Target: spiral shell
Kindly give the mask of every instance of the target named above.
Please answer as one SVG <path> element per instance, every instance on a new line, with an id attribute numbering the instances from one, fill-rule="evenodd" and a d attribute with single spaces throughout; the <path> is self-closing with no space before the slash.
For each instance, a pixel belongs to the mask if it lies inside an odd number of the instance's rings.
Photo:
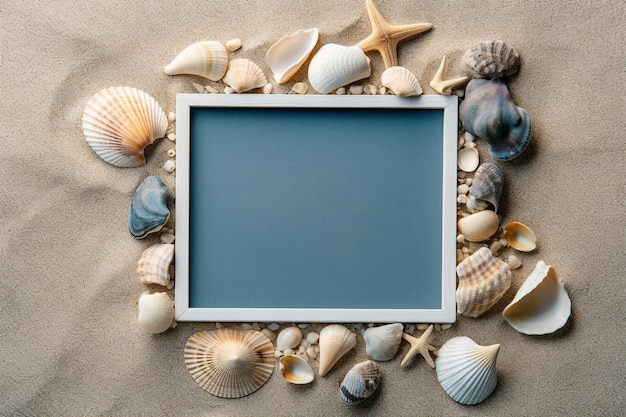
<path id="1" fill-rule="evenodd" d="M 336 324 L 325 326 L 320 333 L 319 338 L 320 357 L 319 358 L 319 375 L 322 376 L 326 375 L 339 359 L 349 351 L 356 346 L 356 335 L 343 326 Z"/>
<path id="2" fill-rule="evenodd" d="M 226 73 L 223 78 L 223 82 L 227 83 L 236 93 L 242 93 L 254 89 L 263 87 L 268 83 L 267 79 L 261 69 L 253 62 L 247 59 L 241 58 L 232 60 L 229 63 Z"/>
<path id="3" fill-rule="evenodd" d="M 193 75 L 197 75 L 213 81 L 218 81 L 224 76 L 228 63 L 228 54 L 226 48 L 220 42 L 214 41 L 202 41 L 190 45 L 178 54 L 171 63 L 166 66 L 164 70 L 165 74 L 170 75 L 188 74 Z"/>
<path id="4" fill-rule="evenodd" d="M 483 163 L 478 168 L 476 172 L 471 186 L 469 190 L 468 199 L 466 205 L 467 209 L 472 213 L 486 209 L 489 203 L 494 206 L 494 211 L 497 213 L 499 201 L 503 192 L 504 182 L 504 178 L 502 173 L 498 167 L 492 163 Z"/>
<path id="5" fill-rule="evenodd" d="M 340 388 L 340 393 L 343 401 L 350 404 L 360 403 L 368 398 L 375 392 L 379 385 L 381 380 L 381 375 L 378 366 L 374 361 L 369 360 L 357 364 L 347 373 L 342 382 Z"/>
<path id="6" fill-rule="evenodd" d="M 486 41 L 473 46 L 466 51 L 462 59 L 463 63 L 473 71 L 477 76 L 486 78 L 501 77 L 513 74 L 517 72 L 519 68 L 520 60 L 519 54 L 515 49 L 504 42 L 495 40 L 497 41 Z"/>

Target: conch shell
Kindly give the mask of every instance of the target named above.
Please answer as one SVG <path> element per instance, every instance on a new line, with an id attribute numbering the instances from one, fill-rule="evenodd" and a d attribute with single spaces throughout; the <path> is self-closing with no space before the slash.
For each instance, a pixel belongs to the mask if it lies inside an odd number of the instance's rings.
<path id="1" fill-rule="evenodd" d="M 499 201 L 501 197 L 504 185 L 504 178 L 499 168 L 494 163 L 483 163 L 478 168 L 476 172 L 471 186 L 469 189 L 468 199 L 466 205 L 467 209 L 472 213 L 486 209 L 490 203 L 494 208 L 497 213 Z"/>
<path id="2" fill-rule="evenodd" d="M 502 77 L 516 73 L 519 69 L 520 59 L 518 52 L 512 47 L 501 41 L 485 41 L 473 46 L 466 51 L 462 59 L 463 63 L 470 68 L 475 75 L 485 78 Z"/>
<path id="3" fill-rule="evenodd" d="M 228 63 L 228 53 L 224 45 L 216 41 L 202 41 L 190 45 L 178 54 L 171 63 L 166 66 L 164 70 L 165 74 L 170 75 L 188 74 L 201 76 L 212 81 L 219 81 L 225 74 Z"/>
<path id="4" fill-rule="evenodd" d="M 325 376 L 341 357 L 356 346 L 356 335 L 345 327 L 338 324 L 334 324 L 324 327 L 320 333 L 319 338 L 320 357 L 319 358 L 319 376 Z"/>
<path id="5" fill-rule="evenodd" d="M 226 73 L 223 78 L 223 82 L 229 85 L 236 93 L 242 93 L 254 89 L 263 87 L 268 83 L 267 79 L 261 69 L 253 62 L 247 59 L 241 58 L 232 60 L 229 63 Z"/>
<path id="6" fill-rule="evenodd" d="M 312 28 L 305 30 L 299 30 L 293 34 L 285 36 L 272 45 L 269 49 L 266 55 L 266 63 L 270 68 L 276 81 L 280 84 L 286 83 L 298 70 L 307 58 L 317 43 L 319 35 L 318 29 Z"/>
<path id="7" fill-rule="evenodd" d="M 399 66 L 395 66 L 386 69 L 381 76 L 381 81 L 382 85 L 388 88 L 398 96 L 405 97 L 421 95 L 423 92 L 422 88 L 416 76 L 410 71 L 407 68 Z"/>
<path id="8" fill-rule="evenodd" d="M 312 59 L 309 65 L 308 74 L 309 81 L 312 87 L 320 93 L 326 94 L 346 85 L 358 80 L 369 77 L 371 73 L 370 64 L 370 60 L 361 48 L 354 46 L 343 46 L 335 44 L 327 44 L 322 46 Z"/>

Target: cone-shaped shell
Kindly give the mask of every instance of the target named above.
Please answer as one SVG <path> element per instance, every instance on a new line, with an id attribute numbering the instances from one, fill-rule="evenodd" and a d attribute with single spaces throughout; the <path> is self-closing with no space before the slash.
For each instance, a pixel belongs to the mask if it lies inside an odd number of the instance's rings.
<path id="1" fill-rule="evenodd" d="M 402 97 L 417 96 L 421 95 L 423 92 L 422 88 L 416 76 L 410 71 L 407 68 L 399 66 L 395 66 L 386 69 L 381 76 L 381 81 L 382 85 L 388 88 L 397 95 Z"/>
<path id="2" fill-rule="evenodd" d="M 469 191 L 468 199 L 466 205 L 467 209 L 472 213 L 486 209 L 490 203 L 494 208 L 497 213 L 499 201 L 501 197 L 504 185 L 504 178 L 499 168 L 494 163 L 483 163 L 478 167 Z"/>
<path id="3" fill-rule="evenodd" d="M 356 346 L 356 335 L 345 327 L 334 323 L 323 328 L 319 336 L 319 346 L 320 350 L 319 363 L 319 376 L 325 376 L 341 357 Z"/>
<path id="4" fill-rule="evenodd" d="M 229 85 L 235 92 L 240 93 L 263 87 L 267 84 L 267 79 L 261 69 L 253 62 L 247 59 L 241 58 L 229 61 L 227 72 L 223 78 L 223 82 Z"/>
<path id="5" fill-rule="evenodd" d="M 394 323 L 381 326 L 369 328 L 365 331 L 363 336 L 366 344 L 366 353 L 369 358 L 378 361 L 387 361 L 394 358 L 398 350 L 402 339 L 403 327 L 402 323 Z"/>
<path id="6" fill-rule="evenodd" d="M 171 327 L 174 321 L 175 316 L 173 303 L 166 293 L 161 292 L 159 293 L 145 293 L 140 296 L 138 303 L 138 323 L 146 332 L 154 334 L 161 333 Z"/>
<path id="7" fill-rule="evenodd" d="M 147 162 L 144 153 L 145 147 L 153 143 L 155 139 L 165 136 L 168 125 L 167 117 L 161 107 L 154 98 L 142 91 L 131 87 L 111 87 L 100 91 L 89 100 L 83 113 L 82 126 L 86 140 L 92 149 L 104 160 L 112 165 L 119 167 L 134 167 L 143 165 Z"/>
<path id="8" fill-rule="evenodd" d="M 317 43 L 319 34 L 318 29 L 312 28 L 305 30 L 299 30 L 293 34 L 285 36 L 272 45 L 269 49 L 266 55 L 266 63 L 270 68 L 276 81 L 280 84 L 286 83 L 298 70 L 307 58 Z"/>
<path id="9" fill-rule="evenodd" d="M 354 46 L 347 47 L 335 44 L 326 44 L 320 48 L 311 61 L 308 71 L 308 77 L 312 87 L 320 93 L 326 94 L 346 85 L 361 79 L 369 77 L 371 73 L 370 65 L 370 61 L 361 48 Z"/>
<path id="10" fill-rule="evenodd" d="M 500 345 L 482 346 L 477 344 L 471 339 L 464 336 L 451 338 L 440 348 L 436 362 L 436 369 L 437 377 L 444 391 L 455 401 L 465 405 L 475 405 L 485 400 L 494 390 L 497 384 L 496 362 L 499 351 Z"/>
<path id="11" fill-rule="evenodd" d="M 294 384 L 308 384 L 314 380 L 314 372 L 312 368 L 305 359 L 296 355 L 285 355 L 280 359 L 279 364 L 281 373 L 285 379 L 287 381 Z"/>
<path id="12" fill-rule="evenodd" d="M 276 343 L 276 349 L 280 351 L 287 349 L 291 349 L 297 347 L 301 342 L 303 337 L 302 332 L 300 328 L 296 326 L 292 326 L 284 329 L 280 332 L 277 338 Z"/>
<path id="13" fill-rule="evenodd" d="M 171 63 L 166 66 L 164 70 L 165 74 L 170 75 L 177 75 L 182 74 L 197 75 L 213 81 L 219 81 L 225 74 L 228 62 L 228 54 L 226 48 L 220 42 L 214 41 L 202 41 L 190 45 L 178 54 Z"/>
<path id="14" fill-rule="evenodd" d="M 486 78 L 500 77 L 513 74 L 517 72 L 520 64 L 520 58 L 518 52 L 512 47 L 501 41 L 486 41 L 473 46 L 465 52 L 462 61 L 466 66 L 470 68 L 475 75 Z"/>
<path id="15" fill-rule="evenodd" d="M 170 281 L 169 269 L 173 259 L 175 244 L 167 244 L 157 243 L 144 250 L 138 264 L 137 272 L 141 280 L 145 284 L 156 284 L 164 286 L 168 285 Z"/>
<path id="16" fill-rule="evenodd" d="M 381 380 L 381 375 L 378 366 L 374 361 L 369 360 L 357 364 L 346 374 L 340 386 L 340 393 L 343 401 L 350 404 L 357 404 L 367 399 L 375 392 L 379 385 Z"/>
<path id="17" fill-rule="evenodd" d="M 184 355 L 185 363 L 194 380 L 205 390 L 215 396 L 225 398 L 238 398 L 248 395 L 257 390 L 267 381 L 273 372 L 275 360 L 274 348 L 270 340 L 260 332 L 252 330 L 247 331 L 233 328 L 223 328 L 212 331 L 205 331 L 196 333 L 189 338 L 185 346 Z"/>
<path id="18" fill-rule="evenodd" d="M 494 211 L 488 210 L 483 210 L 458 220 L 457 225 L 458 231 L 464 235 L 466 240 L 472 242 L 481 242 L 488 239 L 497 232 L 499 225 L 499 217 Z"/>
<path id="19" fill-rule="evenodd" d="M 527 226 L 521 223 L 513 221 L 506 224 L 504 228 L 504 238 L 511 247 L 519 251 L 530 252 L 536 248 L 536 237 L 533 231 Z"/>
<path id="20" fill-rule="evenodd" d="M 128 221 L 129 232 L 137 239 L 142 239 L 150 233 L 160 230 L 167 221 L 170 214 L 167 204 L 168 193 L 165 184 L 157 177 L 153 176 L 149 176 L 139 185 L 135 192 L 131 203 Z"/>
<path id="21" fill-rule="evenodd" d="M 459 314 L 476 318 L 481 315 L 496 303 L 501 298 L 511 285 L 511 272 L 508 264 L 493 255 L 490 249 L 483 247 L 462 262 L 457 267 L 458 285 L 456 293 L 457 310 Z"/>
<path id="22" fill-rule="evenodd" d="M 530 140 L 531 128 L 531 121 L 527 112 L 522 108 L 515 105 L 512 100 L 506 85 L 500 78 L 490 80 L 482 79 L 474 79 L 469 82 L 466 88 L 465 97 L 459 108 L 460 120 L 467 131 L 474 135 L 484 139 L 488 142 L 490 154 L 497 160 L 510 160 L 520 155 L 526 148 Z"/>
<path id="23" fill-rule="evenodd" d="M 564 326 L 567 322 L 571 313 L 571 301 L 562 281 L 557 276 L 554 270 L 551 266 L 546 265 L 544 261 L 539 261 L 531 274 L 522 285 L 516 294 L 512 302 L 504 309 L 503 316 L 513 328 L 522 333 L 532 335 L 539 335 L 552 333 Z"/>

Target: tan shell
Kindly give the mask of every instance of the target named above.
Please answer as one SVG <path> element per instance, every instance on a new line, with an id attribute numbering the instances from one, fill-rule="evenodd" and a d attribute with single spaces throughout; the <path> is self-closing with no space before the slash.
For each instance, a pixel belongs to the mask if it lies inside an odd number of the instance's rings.
<path id="1" fill-rule="evenodd" d="M 218 81 L 224 76 L 228 63 L 228 54 L 224 45 L 216 41 L 202 41 L 190 45 L 178 54 L 171 63 L 166 66 L 164 70 L 165 74 L 170 75 L 188 74 L 193 75 L 197 75 L 213 81 Z"/>
<path id="2" fill-rule="evenodd" d="M 153 334 L 161 333 L 173 326 L 175 316 L 173 303 L 169 296 L 163 292 L 157 293 L 143 293 L 140 297 L 138 303 L 138 323 L 146 332 Z"/>
<path id="3" fill-rule="evenodd" d="M 500 300 L 511 284 L 511 272 L 508 264 L 493 255 L 490 249 L 483 247 L 459 264 L 456 269 L 458 278 L 458 285 L 456 293 L 457 310 L 459 314 L 476 318 L 481 315 Z"/>
<path id="4" fill-rule="evenodd" d="M 465 240 L 472 242 L 481 242 L 488 239 L 495 234 L 499 226 L 499 217 L 493 210 L 484 210 L 462 218 L 458 220 L 457 225 L 458 231 L 465 236 Z"/>
<path id="5" fill-rule="evenodd" d="M 314 372 L 313 370 L 306 360 L 299 356 L 293 355 L 285 355 L 280 360 L 279 364 L 281 373 L 286 380 L 291 383 L 300 385 L 303 384 L 308 384 L 314 380 Z"/>
<path id="6" fill-rule="evenodd" d="M 462 62 L 472 70 L 477 76 L 486 78 L 501 77 L 513 74 L 519 70 L 520 58 L 518 52 L 512 47 L 501 41 L 486 41 L 473 46 L 465 52 Z"/>
<path id="7" fill-rule="evenodd" d="M 464 146 L 458 150 L 457 161 L 457 165 L 459 169 L 465 172 L 472 172 L 476 170 L 479 164 L 479 152 L 475 146 Z"/>
<path id="8" fill-rule="evenodd" d="M 185 363 L 194 380 L 204 389 L 211 394 L 223 398 L 239 398 L 250 394 L 260 388 L 269 378 L 273 372 L 275 360 L 274 347 L 270 340 L 260 332 L 252 330 L 247 331 L 233 328 L 223 328 L 213 331 L 204 331 L 193 334 L 187 341 L 184 352 Z"/>
<path id="9" fill-rule="evenodd" d="M 276 349 L 280 351 L 287 349 L 292 349 L 298 346 L 302 340 L 303 335 L 302 331 L 299 327 L 295 326 L 291 326 L 284 329 L 279 333 L 276 342 Z"/>
<path id="10" fill-rule="evenodd" d="M 536 237 L 533 231 L 527 226 L 521 223 L 513 221 L 506 224 L 504 228 L 504 238 L 511 247 L 519 251 L 530 252 L 536 248 Z"/>
<path id="11" fill-rule="evenodd" d="M 389 68 L 384 71 L 381 77 L 381 81 L 382 85 L 390 89 L 397 95 L 402 97 L 417 96 L 421 95 L 423 92 L 422 88 L 416 76 L 410 71 L 407 68 L 399 66 L 395 66 Z"/>
<path id="12" fill-rule="evenodd" d="M 223 78 L 223 82 L 227 83 L 236 93 L 242 93 L 254 89 L 263 87 L 268 83 L 267 79 L 261 69 L 253 62 L 244 58 L 230 60 L 226 73 Z"/>
<path id="13" fill-rule="evenodd" d="M 174 244 L 163 244 L 159 243 L 151 246 L 144 251 L 138 263 L 137 273 L 139 274 L 141 281 L 145 284 L 156 284 L 166 286 L 170 283 L 170 276 L 169 271 L 174 255 Z"/>
<path id="14" fill-rule="evenodd" d="M 269 49 L 266 55 L 266 63 L 270 68 L 276 81 L 280 84 L 286 83 L 298 70 L 307 58 L 317 43 L 319 35 L 318 29 L 312 28 L 305 30 L 299 30 L 293 34 L 285 36 L 272 45 Z"/>
<path id="15" fill-rule="evenodd" d="M 320 355 L 319 360 L 319 375 L 322 376 L 326 375 L 339 359 L 349 351 L 356 346 L 356 335 L 345 327 L 337 324 L 325 326 L 320 333 L 319 338 Z"/>

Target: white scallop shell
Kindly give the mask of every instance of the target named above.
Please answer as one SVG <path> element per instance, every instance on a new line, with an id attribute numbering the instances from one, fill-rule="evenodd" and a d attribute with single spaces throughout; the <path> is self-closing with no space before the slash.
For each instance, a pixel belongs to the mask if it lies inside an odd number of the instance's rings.
<path id="1" fill-rule="evenodd" d="M 159 243 L 151 246 L 144 251 L 138 263 L 137 273 L 139 274 L 141 281 L 145 284 L 156 284 L 166 286 L 170 283 L 170 276 L 169 271 L 174 255 L 174 244 L 163 244 Z"/>
<path id="2" fill-rule="evenodd" d="M 532 230 L 527 226 L 521 223 L 513 221 L 506 224 L 504 228 L 504 238 L 511 247 L 519 251 L 530 252 L 536 248 L 536 236 Z"/>
<path id="3" fill-rule="evenodd" d="M 300 385 L 309 383 L 314 380 L 314 372 L 312 368 L 305 359 L 296 355 L 285 355 L 280 359 L 279 364 L 281 373 L 286 380 L 291 383 Z"/>
<path id="4" fill-rule="evenodd" d="M 171 63 L 166 66 L 164 70 L 165 74 L 170 75 L 188 74 L 201 76 L 213 81 L 218 81 L 224 76 L 228 63 L 228 54 L 225 47 L 220 42 L 214 41 L 202 41 L 190 45 L 178 54 Z"/>
<path id="5" fill-rule="evenodd" d="M 436 362 L 436 369 L 437 377 L 444 391 L 455 401 L 465 405 L 475 405 L 485 400 L 494 390 L 497 384 L 496 362 L 499 351 L 500 345 L 482 346 L 477 344 L 471 339 L 464 336 L 451 338 L 440 348 Z"/>
<path id="6" fill-rule="evenodd" d="M 423 91 L 422 88 L 416 76 L 410 71 L 407 68 L 399 66 L 395 66 L 386 69 L 381 76 L 381 81 L 382 85 L 390 89 L 398 96 L 405 97 L 422 95 Z"/>
<path id="7" fill-rule="evenodd" d="M 85 137 L 89 145 L 103 160 L 117 167 L 134 167 L 144 165 L 146 161 L 144 154 L 144 148 L 153 143 L 155 139 L 164 137 L 168 126 L 167 116 L 155 99 L 143 91 L 129 87 L 110 87 L 100 91 L 89 100 L 83 113 L 82 126 Z"/>
<path id="8" fill-rule="evenodd" d="M 479 153 L 475 146 L 465 146 L 458 150 L 457 159 L 457 165 L 459 169 L 465 172 L 472 172 L 476 170 L 479 164 Z"/>
<path id="9" fill-rule="evenodd" d="M 294 348 L 298 346 L 302 340 L 303 335 L 301 330 L 298 326 L 294 326 L 283 329 L 280 333 L 277 338 L 276 343 L 276 350 L 282 351 L 286 349 L 290 349 Z"/>
<path id="10" fill-rule="evenodd" d="M 318 29 L 312 28 L 305 30 L 299 30 L 293 34 L 285 36 L 272 45 L 269 49 L 266 55 L 266 63 L 270 68 L 276 81 L 280 84 L 287 82 L 298 70 L 307 58 L 317 43 L 319 35 Z"/>
<path id="11" fill-rule="evenodd" d="M 361 48 L 354 46 L 349 47 L 335 44 L 327 44 L 322 46 L 312 59 L 309 66 L 308 73 L 309 82 L 314 89 L 320 93 L 324 94 L 329 93 L 338 88 L 346 85 L 358 80 L 369 77 L 371 73 L 370 65 L 370 61 Z"/>
<path id="12" fill-rule="evenodd" d="M 365 331 L 363 336 L 366 344 L 366 353 L 369 358 L 378 361 L 387 361 L 394 358 L 398 350 L 402 339 L 403 325 L 400 323 L 394 323 L 381 326 L 369 328 Z"/>
<path id="13" fill-rule="evenodd" d="M 488 239 L 497 232 L 499 225 L 499 217 L 493 210 L 483 210 L 458 220 L 457 225 L 458 231 L 465 236 L 465 240 L 472 242 L 481 242 Z"/>
<path id="14" fill-rule="evenodd" d="M 223 78 L 223 82 L 227 83 L 236 93 L 242 93 L 254 89 L 264 87 L 267 83 L 267 79 L 261 69 L 253 62 L 244 58 L 230 60 L 226 73 Z"/>
<path id="15" fill-rule="evenodd" d="M 146 331 L 153 334 L 162 333 L 173 325 L 175 316 L 173 304 L 171 300 L 167 294 L 163 292 L 157 293 L 143 293 L 140 297 L 138 303 L 138 324 Z"/>
<path id="16" fill-rule="evenodd" d="M 360 403 L 368 398 L 375 392 L 379 385 L 381 380 L 381 375 L 378 366 L 374 361 L 370 360 L 356 364 L 346 375 L 340 386 L 340 393 L 343 401 L 350 404 Z"/>
<path id="17" fill-rule="evenodd" d="M 562 281 L 557 276 L 554 270 L 551 266 L 546 265 L 544 261 L 539 261 L 531 274 L 520 287 L 511 303 L 504 309 L 503 316 L 513 328 L 522 333 L 532 335 L 539 335 L 552 333 L 561 328 L 567 323 L 571 313 L 571 301 Z"/>
<path id="18" fill-rule="evenodd" d="M 345 327 L 337 324 L 325 326 L 320 333 L 319 338 L 320 357 L 319 358 L 319 375 L 322 376 L 326 375 L 339 359 L 349 351 L 356 346 L 356 335 Z"/>

